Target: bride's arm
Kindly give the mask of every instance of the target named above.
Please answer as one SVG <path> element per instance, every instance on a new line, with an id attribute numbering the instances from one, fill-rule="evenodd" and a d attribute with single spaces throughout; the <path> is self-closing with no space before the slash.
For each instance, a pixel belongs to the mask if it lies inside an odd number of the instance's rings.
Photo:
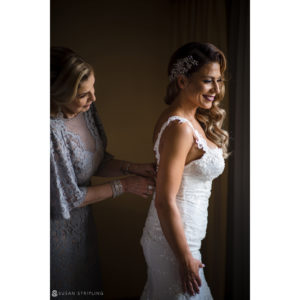
<path id="1" fill-rule="evenodd" d="M 181 217 L 176 202 L 176 198 L 181 182 L 183 172 L 187 156 L 193 144 L 193 134 L 192 130 L 186 123 L 180 124 L 174 123 L 167 127 L 163 134 L 160 146 L 160 159 L 156 185 L 156 192 L 155 205 L 163 232 L 175 255 L 179 262 L 183 289 L 191 294 L 198 293 L 201 283 L 199 275 L 199 267 L 202 267 L 201 262 L 193 258 L 188 245 L 185 235 Z"/>

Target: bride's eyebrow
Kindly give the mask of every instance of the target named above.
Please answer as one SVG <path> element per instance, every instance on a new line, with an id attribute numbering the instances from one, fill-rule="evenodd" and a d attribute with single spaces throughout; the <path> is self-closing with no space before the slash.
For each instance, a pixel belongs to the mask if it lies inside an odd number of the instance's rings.
<path id="1" fill-rule="evenodd" d="M 215 77 L 213 76 L 202 75 L 204 76 L 201 76 L 201 78 L 205 78 L 216 79 L 214 78 L 218 79 L 222 79 L 222 76 Z"/>
<path id="2" fill-rule="evenodd" d="M 88 91 L 78 91 L 78 95 L 82 95 L 88 93 Z"/>

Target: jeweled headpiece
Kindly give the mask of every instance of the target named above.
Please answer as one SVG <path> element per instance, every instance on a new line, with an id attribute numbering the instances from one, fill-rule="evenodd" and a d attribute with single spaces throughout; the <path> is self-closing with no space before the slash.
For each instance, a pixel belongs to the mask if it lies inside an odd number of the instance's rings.
<path id="1" fill-rule="evenodd" d="M 198 65 L 198 62 L 191 56 L 187 56 L 187 57 L 177 60 L 178 61 L 174 64 L 169 76 L 169 80 L 170 82 L 174 80 L 174 79 L 178 77 L 178 75 L 183 75 L 187 73 L 192 67 Z"/>

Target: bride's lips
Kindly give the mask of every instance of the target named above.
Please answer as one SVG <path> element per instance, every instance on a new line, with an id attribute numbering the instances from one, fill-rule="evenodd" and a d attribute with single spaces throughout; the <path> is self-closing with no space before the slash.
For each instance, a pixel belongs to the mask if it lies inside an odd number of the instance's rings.
<path id="1" fill-rule="evenodd" d="M 214 101 L 215 97 L 216 96 L 203 95 L 204 98 L 209 101 Z"/>

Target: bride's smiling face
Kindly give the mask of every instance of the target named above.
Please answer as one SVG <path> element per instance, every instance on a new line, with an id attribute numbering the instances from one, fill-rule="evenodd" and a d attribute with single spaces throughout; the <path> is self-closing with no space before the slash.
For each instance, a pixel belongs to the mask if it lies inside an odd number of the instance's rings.
<path id="1" fill-rule="evenodd" d="M 211 62 L 213 63 L 208 63 L 203 66 L 200 70 L 192 74 L 188 81 L 187 85 L 184 89 L 187 99 L 197 106 L 206 109 L 210 109 L 214 100 L 215 100 L 217 95 L 220 94 L 221 89 L 223 82 L 219 63 L 215 62 Z"/>

